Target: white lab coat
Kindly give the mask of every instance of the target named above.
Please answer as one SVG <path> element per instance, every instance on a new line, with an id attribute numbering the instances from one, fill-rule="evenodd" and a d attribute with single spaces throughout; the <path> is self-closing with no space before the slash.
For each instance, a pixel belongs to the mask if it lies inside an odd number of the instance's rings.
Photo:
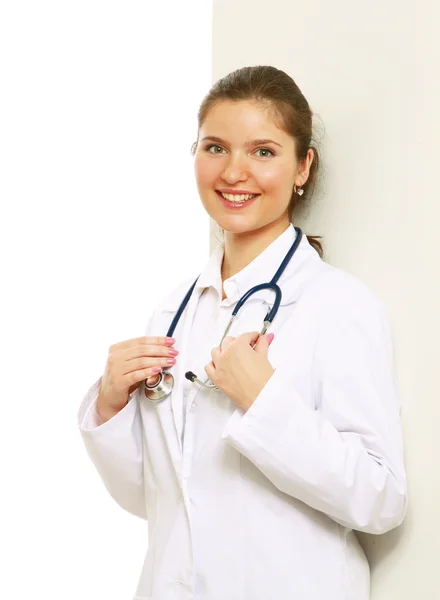
<path id="1" fill-rule="evenodd" d="M 100 378 L 88 391 L 79 410 L 79 426 L 89 454 L 110 494 L 124 509 L 148 521 L 149 545 L 135 600 L 367 600 L 369 596 L 369 566 L 353 530 L 381 534 L 402 523 L 407 506 L 402 434 L 389 322 L 383 304 L 361 281 L 323 262 L 305 237 L 279 282 L 283 292 L 282 305 L 270 331 L 276 334 L 267 354 L 275 372 L 246 414 L 222 393 L 194 386 L 187 400 L 185 434 L 182 443 L 184 371 L 191 348 L 190 334 L 200 290 L 196 288 L 174 335 L 180 353 L 174 370 L 175 386 L 172 395 L 160 403 L 150 403 L 139 388 L 125 408 L 107 423 L 90 429 L 90 412 L 94 409 Z M 152 316 L 145 335 L 164 335 L 194 277 L 178 286 Z M 231 335 L 260 329 L 273 293 L 265 291 L 255 295 Z M 261 270 L 261 281 L 269 281 L 277 267 L 272 261 Z"/>

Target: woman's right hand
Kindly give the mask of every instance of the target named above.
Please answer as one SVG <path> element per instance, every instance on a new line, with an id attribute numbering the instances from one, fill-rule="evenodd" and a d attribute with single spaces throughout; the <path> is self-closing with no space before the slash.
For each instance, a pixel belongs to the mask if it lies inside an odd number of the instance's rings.
<path id="1" fill-rule="evenodd" d="M 110 419 L 126 406 L 130 394 L 138 388 L 141 382 L 147 380 L 148 385 L 152 385 L 158 381 L 162 369 L 172 366 L 176 361 L 177 351 L 170 347 L 176 342 L 173 338 L 149 336 L 132 339 L 110 346 L 104 374 L 101 381 L 97 403 L 97 410 L 103 422 Z"/>

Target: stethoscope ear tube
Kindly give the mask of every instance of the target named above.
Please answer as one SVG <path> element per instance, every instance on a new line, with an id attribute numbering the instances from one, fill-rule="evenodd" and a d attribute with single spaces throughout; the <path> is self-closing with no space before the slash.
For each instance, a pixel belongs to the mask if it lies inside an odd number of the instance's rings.
<path id="1" fill-rule="evenodd" d="M 218 391 L 218 389 L 216 385 L 212 383 L 210 384 L 199 379 L 197 377 L 192 371 L 189 371 L 185 373 L 185 378 L 192 382 L 195 382 L 204 387 L 208 389 L 213 389 Z"/>

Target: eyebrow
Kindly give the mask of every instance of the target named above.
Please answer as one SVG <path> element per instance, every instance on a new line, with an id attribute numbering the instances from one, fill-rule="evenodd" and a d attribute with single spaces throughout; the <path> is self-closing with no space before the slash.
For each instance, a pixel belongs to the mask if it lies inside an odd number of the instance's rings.
<path id="1" fill-rule="evenodd" d="M 246 142 L 245 145 L 247 147 L 252 145 L 256 145 L 273 144 L 282 147 L 282 145 L 270 139 L 256 139 L 249 142 Z M 226 144 L 226 143 L 222 138 L 215 136 L 205 136 L 201 141 L 209 140 L 217 142 L 221 144 Z"/>

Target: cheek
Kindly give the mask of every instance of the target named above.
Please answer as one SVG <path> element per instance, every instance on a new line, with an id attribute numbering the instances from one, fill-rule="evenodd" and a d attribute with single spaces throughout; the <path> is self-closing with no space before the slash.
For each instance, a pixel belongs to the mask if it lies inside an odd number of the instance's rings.
<path id="1" fill-rule="evenodd" d="M 209 159 L 209 157 L 205 157 L 202 155 L 196 155 L 194 164 L 195 176 L 198 188 L 201 189 L 208 187 L 212 187 L 213 183 L 218 177 L 219 168 L 215 161 Z"/>
<path id="2" fill-rule="evenodd" d="M 290 165 L 279 164 L 275 166 L 269 166 L 265 169 L 260 170 L 256 177 L 259 184 L 266 194 L 272 194 L 275 196 L 279 195 L 285 197 L 286 192 L 290 192 L 293 187 L 294 174 Z"/>

